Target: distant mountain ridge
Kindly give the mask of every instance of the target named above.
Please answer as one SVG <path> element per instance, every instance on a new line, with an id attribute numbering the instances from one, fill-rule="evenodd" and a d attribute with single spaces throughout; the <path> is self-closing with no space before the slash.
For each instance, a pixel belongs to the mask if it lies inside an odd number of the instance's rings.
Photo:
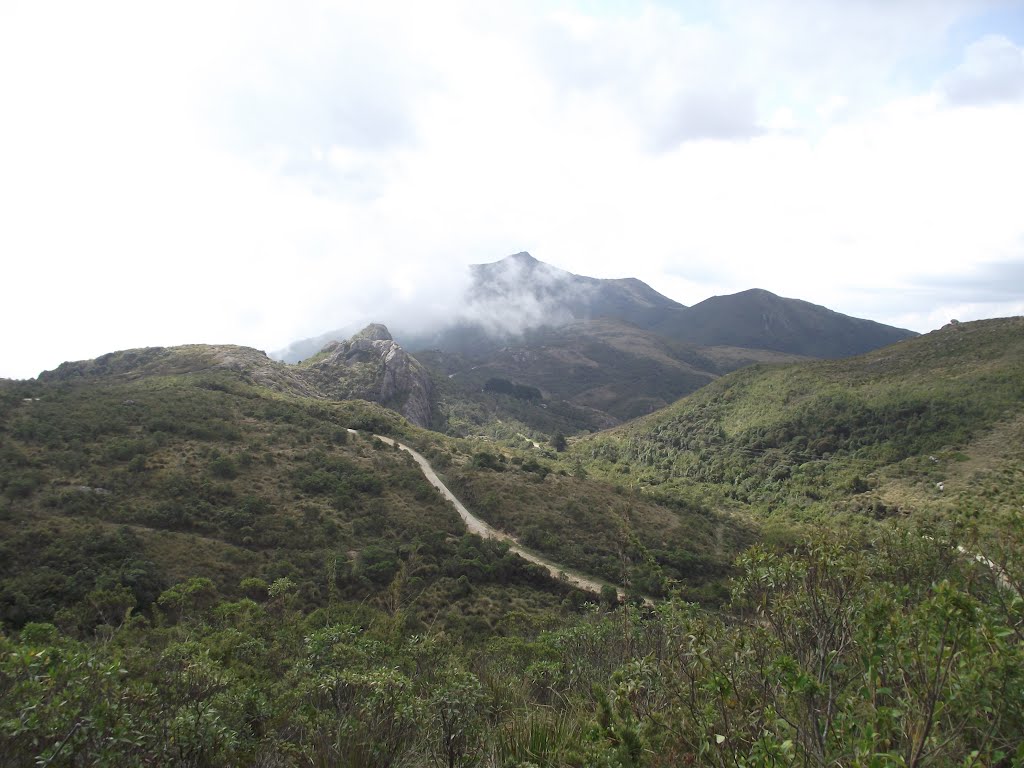
<path id="1" fill-rule="evenodd" d="M 494 262 L 470 265 L 471 283 L 462 303 L 451 308 L 450 321 L 445 327 L 426 332 L 417 327 L 396 329 L 398 342 L 411 351 L 432 349 L 461 354 L 478 354 L 521 341 L 525 332 L 602 319 L 620 321 L 677 342 L 707 347 L 724 346 L 773 351 L 808 357 L 836 358 L 859 354 L 914 336 L 916 332 L 842 314 L 806 301 L 781 297 L 761 289 L 752 289 L 728 296 L 715 296 L 690 307 L 668 298 L 637 278 L 600 279 L 571 273 L 540 261 L 524 251 Z M 318 352 L 327 342 L 349 336 L 352 329 L 334 331 L 297 342 L 271 356 L 294 363 Z"/>
<path id="2" fill-rule="evenodd" d="M 728 296 L 715 296 L 690 307 L 670 299 L 636 278 L 602 279 L 573 274 L 540 261 L 523 251 L 492 263 L 471 265 L 472 282 L 464 306 L 454 310 L 451 324 L 432 334 L 414 334 L 402 340 L 412 350 L 434 349 L 472 355 L 520 343 L 526 332 L 599 320 L 612 320 L 625 323 L 675 342 L 704 347 L 726 346 L 757 350 L 767 350 L 805 357 L 836 358 L 859 354 L 918 335 L 912 331 L 845 315 L 806 301 L 781 297 L 762 289 L 752 289 Z"/>
<path id="3" fill-rule="evenodd" d="M 677 317 L 668 317 L 652 326 L 653 330 L 675 339 L 704 346 L 726 345 L 747 348 L 768 349 L 811 357 L 834 358 L 853 356 L 915 336 L 914 332 L 863 319 L 851 317 L 802 300 L 783 298 L 763 289 L 751 289 L 732 295 L 711 297 L 687 309 Z"/>
<path id="4" fill-rule="evenodd" d="M 730 371 L 756 362 L 784 362 L 807 358 L 837 358 L 860 354 L 917 335 L 913 332 L 843 315 L 818 305 L 754 289 L 729 296 L 712 297 L 690 308 L 669 298 L 636 278 L 602 279 L 574 274 L 520 252 L 495 262 L 471 265 L 469 287 L 444 328 L 431 331 L 397 329 L 396 338 L 433 372 L 443 405 L 452 419 L 472 401 L 473 422 L 514 420 L 546 433 L 556 430 L 574 432 L 604 428 L 662 408 Z M 530 408 L 484 391 L 491 378 L 540 390 L 545 401 Z M 339 331 L 298 342 L 276 356 L 292 362 L 309 359 L 331 341 L 348 335 Z"/>

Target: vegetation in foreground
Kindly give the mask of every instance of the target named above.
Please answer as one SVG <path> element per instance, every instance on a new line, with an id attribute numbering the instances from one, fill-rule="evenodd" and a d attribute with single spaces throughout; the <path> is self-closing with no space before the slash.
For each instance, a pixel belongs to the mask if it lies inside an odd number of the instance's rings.
<path id="1" fill-rule="evenodd" d="M 0 755 L 5 765 L 45 765 L 482 766 L 909 766 L 1020 765 L 1024 727 L 1024 576 L 1019 525 L 995 571 L 959 553 L 948 543 L 891 530 L 872 541 L 814 542 L 788 555 L 755 548 L 743 556 L 729 607 L 715 614 L 673 598 L 648 611 L 631 607 L 597 608 L 545 630 L 523 624 L 515 634 L 459 640 L 436 628 L 414 634 L 405 631 L 401 614 L 338 601 L 312 611 L 301 611 L 293 583 L 282 579 L 239 600 L 223 599 L 207 580 L 194 579 L 164 591 L 150 615 L 125 614 L 88 639 L 71 637 L 49 623 L 32 623 L 0 641 Z"/>
<path id="2" fill-rule="evenodd" d="M 224 372 L 70 384 L 4 383 L 0 388 L 0 611 L 0 763 L 5 765 L 522 766 L 1010 766 L 1024 763 L 1024 529 L 1021 506 L 1021 320 L 968 324 L 851 361 L 762 369 L 733 375 L 655 417 L 573 444 L 568 454 L 437 439 L 368 404 L 319 402 L 273 393 Z M 633 586 L 654 584 L 666 595 L 651 608 L 605 595 L 599 604 L 511 555 L 502 545 L 469 536 L 406 456 L 347 428 L 398 435 L 424 451 L 481 510 L 526 537 L 559 531 L 543 545 L 605 563 Z M 743 517 L 784 520 L 786 534 L 734 556 L 764 532 Z M 792 521 L 817 531 L 793 546 Z"/>

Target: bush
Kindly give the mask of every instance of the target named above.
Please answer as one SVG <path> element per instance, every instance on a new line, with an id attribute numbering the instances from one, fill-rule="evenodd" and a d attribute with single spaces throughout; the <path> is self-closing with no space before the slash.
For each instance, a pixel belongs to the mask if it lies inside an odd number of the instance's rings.
<path id="1" fill-rule="evenodd" d="M 233 479 L 238 476 L 239 472 L 238 466 L 234 459 L 228 456 L 222 456 L 214 459 L 209 466 L 212 476 L 223 479 Z"/>

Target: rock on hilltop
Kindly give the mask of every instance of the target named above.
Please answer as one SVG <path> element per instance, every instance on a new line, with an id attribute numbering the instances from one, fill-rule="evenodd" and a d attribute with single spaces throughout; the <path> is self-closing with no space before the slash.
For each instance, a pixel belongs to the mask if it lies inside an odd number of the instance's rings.
<path id="1" fill-rule="evenodd" d="M 164 376 L 222 370 L 235 371 L 246 382 L 289 394 L 326 399 L 364 399 L 379 403 L 400 413 L 416 425 L 429 427 L 432 417 L 433 382 L 424 367 L 393 340 L 387 328 L 380 324 L 371 324 L 350 339 L 330 342 L 318 354 L 298 366 L 272 361 L 264 352 L 246 347 L 230 345 L 194 345 L 142 348 L 109 353 L 93 360 L 66 362 L 54 370 L 40 373 L 39 381 L 70 381 L 107 378 L 136 379 L 149 376 Z"/>
<path id="2" fill-rule="evenodd" d="M 397 343 L 384 325 L 375 323 L 368 326 L 348 340 L 329 342 L 317 355 L 301 365 L 305 379 L 309 381 L 323 394 L 334 399 L 364 399 L 374 401 L 400 413 L 413 423 L 427 427 L 431 423 L 433 388 L 432 381 L 426 369 Z"/>

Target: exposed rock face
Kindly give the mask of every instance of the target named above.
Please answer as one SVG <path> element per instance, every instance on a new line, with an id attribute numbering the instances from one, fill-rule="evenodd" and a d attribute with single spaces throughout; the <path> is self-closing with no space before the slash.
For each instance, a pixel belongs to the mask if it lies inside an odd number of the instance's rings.
<path id="1" fill-rule="evenodd" d="M 134 379 L 147 376 L 162 376 L 220 370 L 236 371 L 247 382 L 279 391 L 303 396 L 330 399 L 363 399 L 377 402 L 400 413 L 415 424 L 429 428 L 432 417 L 432 381 L 426 369 L 394 341 L 385 325 L 372 324 L 347 341 L 331 341 L 319 354 L 303 365 L 293 366 L 271 361 L 264 353 L 251 348 L 226 345 L 194 345 L 166 348 L 158 347 L 114 352 L 89 361 L 65 362 L 55 370 L 39 374 L 40 381 L 71 381 L 83 379 L 110 378 Z"/>
<path id="2" fill-rule="evenodd" d="M 334 341 L 327 344 L 305 371 L 307 377 L 323 394 L 339 399 L 359 398 L 375 401 L 402 414 L 412 423 L 426 427 L 431 424 L 433 387 L 429 373 L 420 363 L 395 342 L 384 325 L 371 324 L 347 341 Z"/>

